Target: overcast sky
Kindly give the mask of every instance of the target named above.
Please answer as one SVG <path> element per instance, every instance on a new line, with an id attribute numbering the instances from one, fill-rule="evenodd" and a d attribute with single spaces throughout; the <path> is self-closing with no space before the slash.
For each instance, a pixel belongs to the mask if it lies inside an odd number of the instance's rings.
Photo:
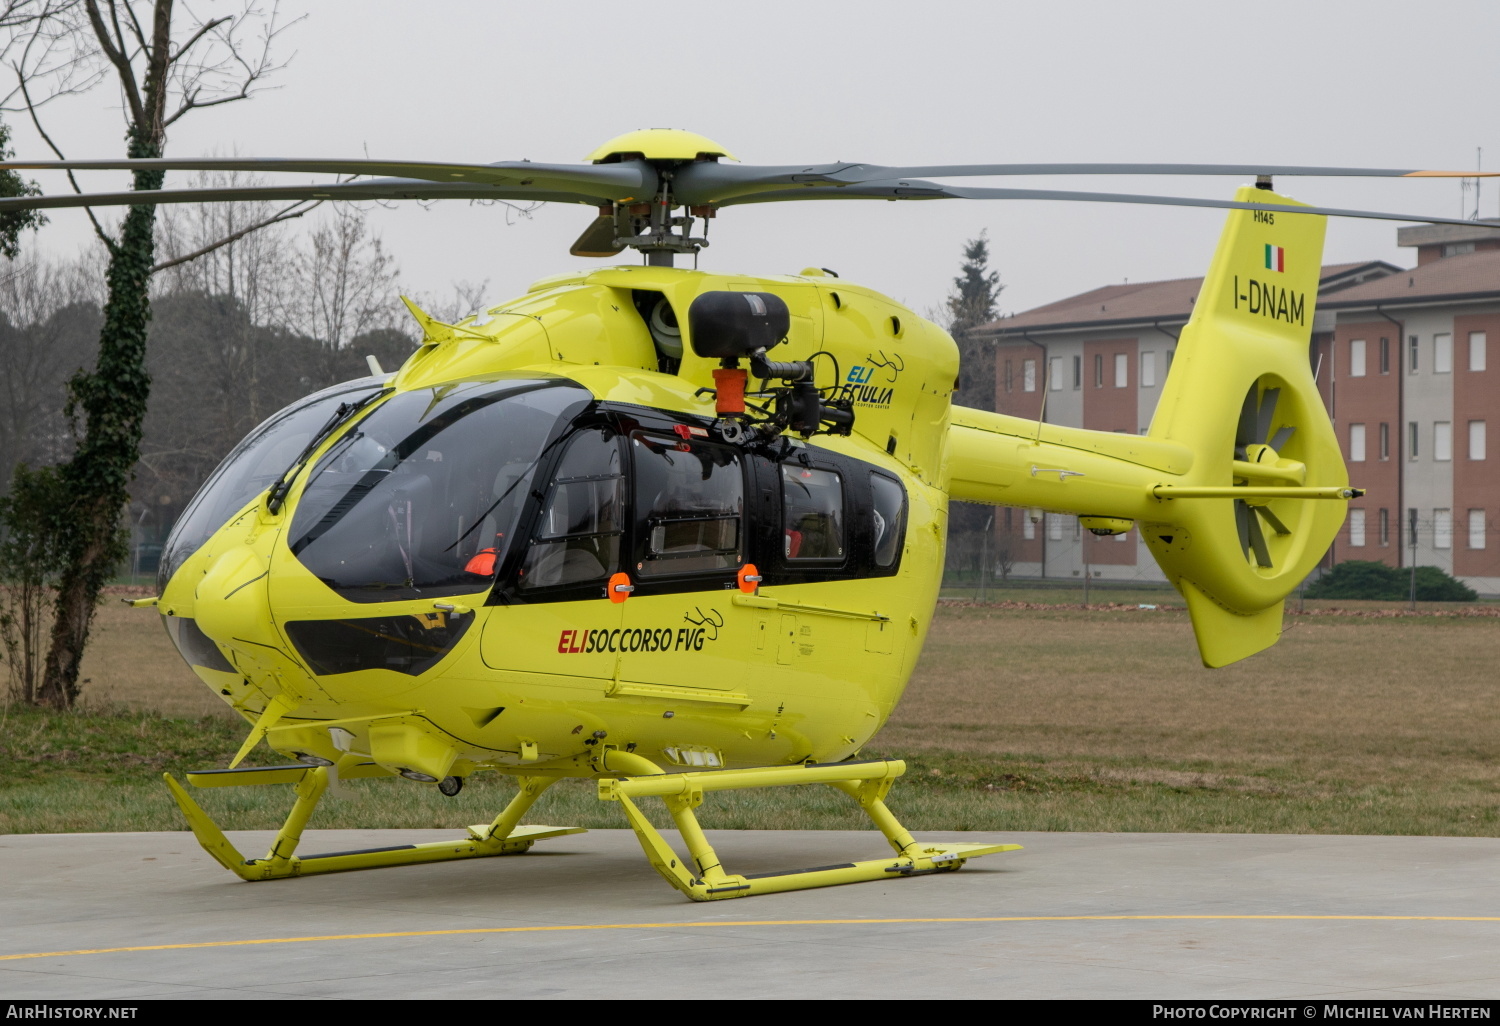
<path id="1" fill-rule="evenodd" d="M 745 163 L 1103 161 L 1265 162 L 1469 169 L 1483 146 L 1487 166 L 1499 169 L 1500 5 L 1490 0 L 1319 0 L 1068 2 L 839 2 L 762 0 L 653 6 L 576 0 L 563 4 L 457 0 L 299 3 L 289 0 L 283 10 L 308 16 L 282 38 L 289 66 L 254 100 L 192 114 L 171 130 L 168 154 L 573 161 L 616 134 L 640 127 L 681 126 L 712 137 Z M 1105 284 L 1201 275 L 1217 238 L 1223 214 L 1201 210 L 956 200 L 920 203 L 854 202 L 755 205 L 728 210 L 714 223 L 701 266 L 718 272 L 781 273 L 822 265 L 924 311 L 942 302 L 966 239 L 988 229 L 1005 311 L 1022 310 Z M 594 211 L 552 205 L 508 226 L 504 210 L 453 203 L 433 209 L 376 210 L 372 221 L 398 259 L 409 291 L 442 292 L 452 280 L 485 281 L 494 303 L 518 293 L 533 279 L 587 264 L 566 251 Z M 1459 217 L 1460 185 L 1451 181 L 1287 179 L 1277 188 L 1307 202 Z M 48 127 L 70 157 L 123 156 L 116 93 L 103 88 L 54 108 Z M 1379 259 L 1414 264 L 1413 253 L 1395 247 L 1395 223 L 1344 221 L 1330 224 L 1325 262 Z M 1231 197 L 1234 179 L 1071 179 L 987 183 Z M 68 255 L 91 240 L 82 214 L 63 211 L 36 241 L 41 249 Z M 11 114 L 17 156 L 48 157 L 27 124 Z M 1486 183 L 1482 213 L 1500 214 L 1500 184 Z M 95 175 L 92 188 L 122 187 L 120 176 Z"/>

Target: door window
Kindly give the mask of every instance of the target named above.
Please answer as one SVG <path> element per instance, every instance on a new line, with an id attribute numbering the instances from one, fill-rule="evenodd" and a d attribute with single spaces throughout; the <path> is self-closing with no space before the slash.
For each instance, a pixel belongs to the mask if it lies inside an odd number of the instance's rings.
<path id="1" fill-rule="evenodd" d="M 617 436 L 607 428 L 590 428 L 577 433 L 568 443 L 543 507 L 518 581 L 521 588 L 530 589 L 577 585 L 603 580 L 617 568 L 623 519 L 623 477 Z"/>
<path id="2" fill-rule="evenodd" d="M 905 526 L 906 507 L 904 490 L 898 482 L 882 475 L 872 473 L 870 477 L 872 493 L 873 545 L 873 561 L 876 567 L 886 569 L 893 567 L 899 558 Z"/>
<path id="3" fill-rule="evenodd" d="M 639 432 L 633 435 L 631 447 L 635 480 L 636 514 L 642 527 L 643 541 L 637 560 L 637 570 L 642 577 L 736 569 L 742 563 L 743 472 L 738 454 L 726 447 Z"/>
<path id="4" fill-rule="evenodd" d="M 833 471 L 807 467 L 796 464 L 785 464 L 781 467 L 784 520 L 784 556 L 789 561 L 835 561 L 844 559 L 845 543 L 843 489 L 840 475 Z"/>

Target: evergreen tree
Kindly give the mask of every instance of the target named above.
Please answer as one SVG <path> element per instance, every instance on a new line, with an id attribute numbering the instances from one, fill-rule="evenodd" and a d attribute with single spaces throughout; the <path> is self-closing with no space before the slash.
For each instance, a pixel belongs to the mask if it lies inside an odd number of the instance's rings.
<path id="1" fill-rule="evenodd" d="M 1004 287 L 1000 282 L 998 272 L 989 270 L 989 249 L 986 230 L 966 242 L 964 250 L 964 261 L 947 299 L 948 319 L 947 329 L 959 346 L 961 360 L 959 386 L 954 398 L 954 404 L 993 411 L 995 407 L 995 374 L 993 345 L 974 337 L 976 329 L 996 319 L 998 297 Z"/>

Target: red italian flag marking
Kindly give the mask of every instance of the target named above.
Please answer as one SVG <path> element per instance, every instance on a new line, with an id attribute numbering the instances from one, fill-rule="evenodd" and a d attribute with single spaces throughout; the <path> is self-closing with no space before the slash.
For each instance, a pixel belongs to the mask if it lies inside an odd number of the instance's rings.
<path id="1" fill-rule="evenodd" d="M 1265 244 L 1265 269 L 1281 272 L 1285 272 L 1283 247 Z"/>

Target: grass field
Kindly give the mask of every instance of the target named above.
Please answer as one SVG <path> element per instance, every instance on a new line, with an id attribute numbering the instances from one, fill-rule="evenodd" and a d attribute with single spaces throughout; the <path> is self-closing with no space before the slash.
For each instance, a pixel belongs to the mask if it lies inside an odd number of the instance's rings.
<path id="1" fill-rule="evenodd" d="M 919 670 L 893 720 L 864 754 L 907 758 L 910 768 L 890 802 L 913 829 L 1115 830 L 1500 835 L 1500 618 L 1493 607 L 1425 607 L 1416 617 L 1373 603 L 1308 604 L 1309 615 L 1290 616 L 1280 645 L 1244 663 L 1212 673 L 1199 667 L 1186 614 L 1155 594 L 1156 611 L 1132 605 L 1081 609 L 1035 589 L 996 604 L 942 603 Z M 88 679 L 86 713 L 63 716 L 10 707 L 0 727 L 0 832 L 181 829 L 182 823 L 159 780 L 160 772 L 225 764 L 246 729 L 181 664 L 153 615 L 108 605 L 83 672 Z M 359 782 L 355 801 L 326 801 L 313 826 L 460 826 L 490 818 L 511 791 L 507 782 L 477 776 L 457 799 L 444 799 L 432 788 L 391 780 Z M 865 824 L 841 794 L 811 788 L 712 797 L 702 812 L 705 825 L 723 827 L 850 828 Z M 291 798 L 284 787 L 205 792 L 202 803 L 230 829 L 277 826 Z M 592 783 L 564 782 L 543 799 L 531 821 L 597 826 L 623 826 L 618 809 L 595 800 Z"/>

